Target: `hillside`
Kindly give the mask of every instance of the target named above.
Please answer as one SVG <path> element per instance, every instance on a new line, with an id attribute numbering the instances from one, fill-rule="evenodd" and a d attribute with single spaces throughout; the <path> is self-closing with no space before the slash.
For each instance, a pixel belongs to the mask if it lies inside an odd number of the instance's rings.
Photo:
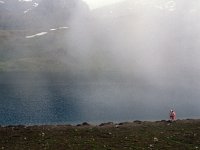
<path id="1" fill-rule="evenodd" d="M 64 27 L 56 28 L 45 30 L 0 30 L 0 43 L 1 45 L 0 50 L 1 54 L 0 59 L 0 71 L 62 71 L 71 71 L 96 70 L 101 68 L 103 69 L 105 65 L 109 65 L 109 59 L 104 52 L 100 52 L 97 47 L 93 47 L 93 52 L 91 52 L 88 46 L 80 43 L 80 45 L 76 45 L 76 42 L 81 42 L 84 37 L 80 36 L 73 37 L 76 33 L 74 28 Z M 90 24 L 86 24 L 89 26 Z"/>
<path id="2" fill-rule="evenodd" d="M 86 4 L 80 0 L 76 0 L 72 1 L 68 0 L 62 0 L 54 1 L 42 0 L 36 1 L 38 0 L 29 1 L 9 0 L 5 0 L 0 3 L 0 29 L 5 29 L 5 30 L 9 29 L 16 30 L 24 30 L 47 28 L 52 27 L 69 25 L 69 24 L 71 17 L 76 17 L 76 15 L 82 15 L 82 17 L 87 17 L 85 16 L 89 14 L 88 13 L 89 10 Z"/>
<path id="3" fill-rule="evenodd" d="M 197 18 L 199 18 L 196 3 L 187 3 L 180 1 L 163 1 L 155 0 L 150 2 L 146 0 L 142 1 L 138 0 L 133 1 L 128 0 L 91 11 L 90 12 L 85 3 L 79 0 L 73 1 L 65 0 L 53 1 L 49 3 L 47 0 L 29 2 L 10 1 L 0 5 L 2 12 L 0 21 L 0 54 L 1 52 L 0 60 L 1 70 L 34 70 L 52 68 L 60 70 L 72 70 L 70 69 L 81 70 L 93 70 L 94 72 L 111 71 L 115 70 L 134 73 L 139 72 L 146 74 L 150 72 L 165 71 L 173 72 L 178 70 L 184 66 L 189 69 L 192 67 L 182 63 L 182 61 L 186 61 L 187 49 L 190 49 L 197 57 L 198 42 L 199 32 L 198 27 L 199 23 Z M 17 9 L 12 9 L 15 4 Z M 183 19 L 183 9 L 185 14 Z M 191 60 L 195 62 L 197 58 Z M 24 13 L 27 8 L 29 11 Z M 34 5 L 36 2 L 38 5 Z M 62 64 L 60 67 L 58 64 Z"/>
<path id="4" fill-rule="evenodd" d="M 0 18 L 0 45 L 1 43 L 0 52 L 0 71 L 46 71 L 67 70 L 69 65 L 72 68 L 71 64 L 73 60 L 67 56 L 70 39 L 68 42 L 67 40 L 72 34 L 71 28 L 69 34 L 69 27 L 76 23 L 80 21 L 80 17 L 81 15 L 83 20 L 88 17 L 88 9 L 83 2 L 78 0 L 74 1 L 60 0 L 55 2 L 53 1 L 50 2 L 45 0 L 39 1 L 38 2 L 34 1 L 26 2 L 27 1 L 9 0 L 4 0 L 0 5 L 1 9 Z"/>

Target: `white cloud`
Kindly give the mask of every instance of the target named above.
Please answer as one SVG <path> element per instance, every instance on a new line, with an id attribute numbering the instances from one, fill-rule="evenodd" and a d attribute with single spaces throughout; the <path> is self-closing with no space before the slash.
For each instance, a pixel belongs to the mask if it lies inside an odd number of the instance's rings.
<path id="1" fill-rule="evenodd" d="M 100 7 L 101 7 L 115 3 L 122 1 L 125 1 L 123 0 L 82 0 L 85 1 L 87 3 L 90 8 L 90 9 L 94 9 Z"/>

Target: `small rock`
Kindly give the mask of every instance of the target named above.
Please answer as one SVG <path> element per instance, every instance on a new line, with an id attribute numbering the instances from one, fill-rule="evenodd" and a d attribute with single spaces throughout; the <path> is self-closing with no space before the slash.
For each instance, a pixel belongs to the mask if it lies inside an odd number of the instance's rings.
<path id="1" fill-rule="evenodd" d="M 165 120 L 161 120 L 161 122 L 168 122 Z"/>
<path id="2" fill-rule="evenodd" d="M 83 122 L 82 125 L 85 126 L 90 126 L 90 124 L 86 122 Z"/>
<path id="3" fill-rule="evenodd" d="M 45 133 L 43 131 L 41 135 L 42 135 L 43 138 L 45 135 Z"/>
<path id="4" fill-rule="evenodd" d="M 130 123 L 128 122 L 122 122 L 117 125 L 125 125 Z"/>
<path id="5" fill-rule="evenodd" d="M 98 126 L 102 126 L 111 125 L 115 124 L 112 122 L 108 122 L 106 123 L 102 123 Z"/>
<path id="6" fill-rule="evenodd" d="M 150 144 L 149 147 L 152 148 L 154 147 L 153 144 Z"/>
<path id="7" fill-rule="evenodd" d="M 143 121 L 137 120 L 135 120 L 134 123 L 141 124 L 142 122 Z"/>
<path id="8" fill-rule="evenodd" d="M 154 142 L 158 142 L 158 138 L 154 137 Z"/>

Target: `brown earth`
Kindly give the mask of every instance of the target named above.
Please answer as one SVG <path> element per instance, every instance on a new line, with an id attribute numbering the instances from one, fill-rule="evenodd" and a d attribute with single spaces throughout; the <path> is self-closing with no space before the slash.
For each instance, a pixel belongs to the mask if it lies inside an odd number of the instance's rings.
<path id="1" fill-rule="evenodd" d="M 196 150 L 200 149 L 200 120 L 186 119 L 188 120 L 178 120 L 172 123 L 168 121 L 163 120 L 154 122 L 142 121 L 126 122 L 117 124 L 111 123 L 103 123 L 99 125 L 91 125 L 87 123 L 80 124 L 76 126 L 66 125 L 56 125 L 34 126 L 12 126 L 0 127 L 0 149 L 9 150 L 41 150 L 45 149 L 56 150 L 129 150 L 133 149 L 144 150 L 148 149 L 167 150 L 175 149 L 180 150 Z"/>

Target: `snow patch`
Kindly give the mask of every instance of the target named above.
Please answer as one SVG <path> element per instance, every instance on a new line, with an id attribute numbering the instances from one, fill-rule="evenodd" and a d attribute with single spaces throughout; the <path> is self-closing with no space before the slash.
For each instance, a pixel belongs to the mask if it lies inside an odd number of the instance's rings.
<path id="1" fill-rule="evenodd" d="M 174 1 L 170 1 L 165 4 L 165 8 L 170 11 L 174 11 L 176 8 L 176 2 Z"/>
<path id="2" fill-rule="evenodd" d="M 38 3 L 34 3 L 32 6 L 34 7 L 32 8 L 30 8 L 24 11 L 24 15 L 25 14 L 37 7 L 38 7 L 39 4 Z"/>
<path id="3" fill-rule="evenodd" d="M 24 15 L 25 14 L 27 13 L 31 10 L 33 9 L 28 9 L 24 11 Z"/>
<path id="4" fill-rule="evenodd" d="M 38 7 L 39 4 L 38 3 L 34 3 L 33 6 L 34 7 Z"/>
<path id="5" fill-rule="evenodd" d="M 49 30 L 51 31 L 61 30 L 64 29 L 68 29 L 70 27 L 59 27 L 57 28 L 53 28 Z"/>
<path id="6" fill-rule="evenodd" d="M 49 32 L 41 32 L 33 35 L 27 36 L 25 37 L 27 38 L 32 38 L 41 36 L 47 34 Z"/>
<path id="7" fill-rule="evenodd" d="M 59 29 L 67 29 L 69 27 L 59 27 Z"/>
<path id="8" fill-rule="evenodd" d="M 32 2 L 32 0 L 19 0 L 19 2 Z"/>
<path id="9" fill-rule="evenodd" d="M 27 36 L 24 38 L 30 39 L 28 38 L 33 38 L 41 36 L 46 34 L 49 32 L 42 32 L 32 35 Z M 60 30 L 67 29 L 70 27 L 57 27 L 59 28 L 55 28 L 49 29 L 49 31 L 53 31 Z M 28 11 L 28 10 L 27 9 L 27 11 Z"/>

